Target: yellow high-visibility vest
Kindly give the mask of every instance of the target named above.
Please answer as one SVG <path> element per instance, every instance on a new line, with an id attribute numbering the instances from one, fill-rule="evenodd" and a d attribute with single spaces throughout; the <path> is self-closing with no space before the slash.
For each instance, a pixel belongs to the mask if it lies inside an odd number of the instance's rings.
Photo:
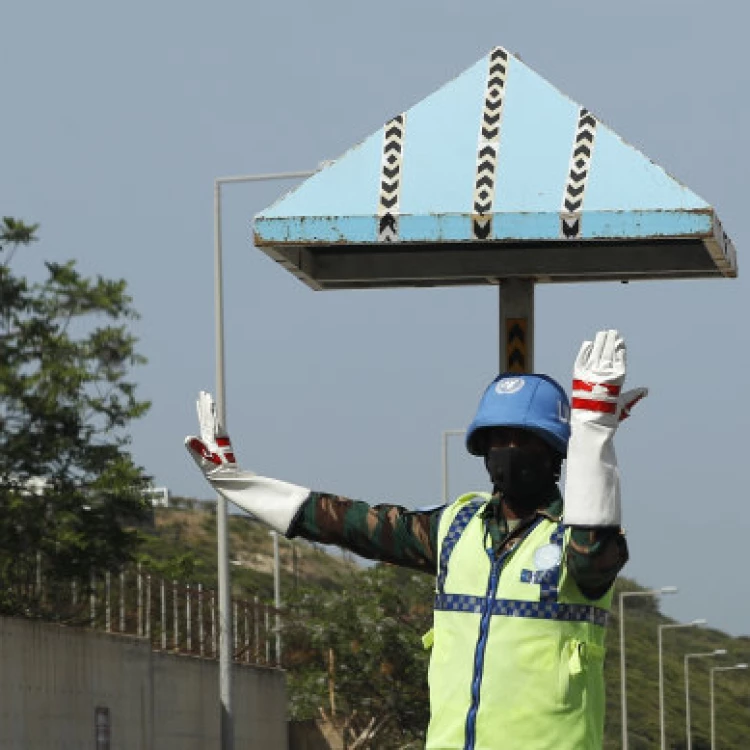
<path id="1" fill-rule="evenodd" d="M 440 556 L 436 585 L 434 627 L 425 640 L 432 649 L 429 671 L 431 714 L 426 748 L 430 750 L 602 750 L 604 714 L 603 660 L 606 618 L 611 605 L 612 589 L 595 602 L 586 598 L 568 572 L 565 557 L 570 531 L 560 522 L 540 517 L 511 552 L 496 556 L 485 533 L 481 512 L 490 496 L 471 494 L 458 498 L 442 515 L 438 535 Z"/>

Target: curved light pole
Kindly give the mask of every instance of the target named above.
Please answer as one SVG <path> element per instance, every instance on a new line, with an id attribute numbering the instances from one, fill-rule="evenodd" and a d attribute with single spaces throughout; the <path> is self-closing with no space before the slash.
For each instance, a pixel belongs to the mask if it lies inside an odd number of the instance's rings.
<path id="1" fill-rule="evenodd" d="M 725 649 L 717 649 L 711 652 L 687 654 L 684 655 L 685 688 L 686 704 L 686 726 L 687 750 L 692 750 L 691 721 L 689 683 L 689 659 L 694 658 L 708 658 L 725 655 L 727 653 Z"/>
<path id="2" fill-rule="evenodd" d="M 461 436 L 466 434 L 466 429 L 450 429 L 442 431 L 442 488 L 443 504 L 447 505 L 449 501 L 448 494 L 449 490 L 448 473 L 448 438 L 451 436 Z"/>
<path id="3" fill-rule="evenodd" d="M 663 630 L 689 627 L 707 624 L 705 619 L 697 619 L 688 623 L 680 624 L 666 624 L 658 626 L 658 657 L 659 679 L 659 699 L 660 721 L 661 750 L 666 750 L 665 716 L 664 705 L 664 687 L 663 664 L 662 650 L 663 646 Z"/>
<path id="4" fill-rule="evenodd" d="M 621 689 L 621 701 L 622 745 L 622 750 L 628 750 L 627 706 L 626 677 L 625 644 L 624 621 L 624 600 L 626 597 L 643 596 L 657 596 L 663 594 L 677 593 L 677 587 L 671 586 L 667 586 L 661 588 L 643 591 L 636 591 L 620 592 L 619 597 L 619 622 Z"/>
<path id="5" fill-rule="evenodd" d="M 218 613 L 219 625 L 219 683 L 220 705 L 220 750 L 234 750 L 234 733 L 231 688 L 232 638 L 231 605 L 231 592 L 229 567 L 228 520 L 227 500 L 217 494 L 217 547 L 219 603 Z M 226 430 L 225 367 L 223 295 L 223 265 L 221 231 L 221 186 L 230 183 L 243 183 L 290 179 L 301 179 L 314 175 L 314 171 L 233 176 L 216 178 L 214 182 L 214 291 L 215 313 L 216 393 L 217 416 Z"/>
<path id="6" fill-rule="evenodd" d="M 710 669 L 710 708 L 711 730 L 711 750 L 715 750 L 715 719 L 714 696 L 714 673 L 720 671 L 744 670 L 748 668 L 747 663 L 740 663 L 733 666 L 721 667 L 714 667 Z"/>

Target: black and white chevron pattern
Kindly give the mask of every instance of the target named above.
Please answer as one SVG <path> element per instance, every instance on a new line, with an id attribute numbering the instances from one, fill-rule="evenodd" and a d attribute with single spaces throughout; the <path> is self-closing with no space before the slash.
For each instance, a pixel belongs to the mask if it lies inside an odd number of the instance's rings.
<path id="1" fill-rule="evenodd" d="M 399 199 L 403 151 L 405 132 L 406 114 L 402 113 L 391 120 L 384 126 L 384 137 L 381 170 L 378 216 L 378 242 L 392 242 L 398 240 Z"/>
<path id="2" fill-rule="evenodd" d="M 508 54 L 502 47 L 495 47 L 489 55 L 489 67 L 482 121 L 480 126 L 477 159 L 477 167 L 473 203 L 472 230 L 474 238 L 482 240 L 488 239 L 491 233 L 492 225 L 491 213 L 494 200 L 501 120 L 508 66 Z"/>
<path id="3" fill-rule="evenodd" d="M 561 235 L 566 238 L 574 238 L 580 236 L 581 230 L 581 214 L 583 207 L 584 197 L 595 139 L 597 120 L 587 109 L 581 107 L 571 157 L 569 171 L 564 193 L 560 215 L 561 223 Z"/>

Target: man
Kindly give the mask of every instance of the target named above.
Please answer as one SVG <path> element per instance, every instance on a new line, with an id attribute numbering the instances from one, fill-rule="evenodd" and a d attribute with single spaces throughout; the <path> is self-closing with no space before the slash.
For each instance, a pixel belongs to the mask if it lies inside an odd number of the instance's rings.
<path id="1" fill-rule="evenodd" d="M 603 663 L 605 626 L 615 578 L 629 556 L 621 529 L 619 477 L 612 439 L 620 421 L 647 390 L 620 393 L 625 377 L 625 344 L 616 331 L 610 329 L 583 343 L 575 363 L 572 404 L 557 382 L 543 375 L 499 375 L 486 390 L 467 433 L 467 450 L 484 458 L 494 492 L 465 494 L 448 506 L 420 512 L 393 505 L 371 506 L 239 470 L 229 440 L 217 422 L 210 395 L 202 393 L 197 404 L 202 436 L 185 439 L 189 451 L 217 492 L 281 533 L 339 545 L 366 557 L 436 573 L 434 628 L 424 641 L 432 650 L 429 672 L 431 715 L 426 748 L 432 750 L 596 750 L 602 747 L 604 715 Z M 565 506 L 557 487 L 563 459 L 568 458 Z"/>

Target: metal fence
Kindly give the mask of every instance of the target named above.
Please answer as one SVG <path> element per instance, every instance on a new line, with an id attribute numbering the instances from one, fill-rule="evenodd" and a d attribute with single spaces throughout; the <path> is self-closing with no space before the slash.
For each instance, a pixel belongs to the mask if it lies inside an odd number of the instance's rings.
<path id="1" fill-rule="evenodd" d="M 135 566 L 115 574 L 107 573 L 102 577 L 92 577 L 87 581 L 45 581 L 39 561 L 33 578 L 5 583 L 6 596 L 10 596 L 18 614 L 71 625 L 86 626 L 112 633 L 131 634 L 149 639 L 154 650 L 218 659 L 218 592 L 198 584 L 166 579 Z M 256 598 L 249 600 L 232 598 L 234 660 L 241 663 L 268 665 L 278 663 L 278 655 L 272 646 L 276 636 L 276 609 Z"/>

